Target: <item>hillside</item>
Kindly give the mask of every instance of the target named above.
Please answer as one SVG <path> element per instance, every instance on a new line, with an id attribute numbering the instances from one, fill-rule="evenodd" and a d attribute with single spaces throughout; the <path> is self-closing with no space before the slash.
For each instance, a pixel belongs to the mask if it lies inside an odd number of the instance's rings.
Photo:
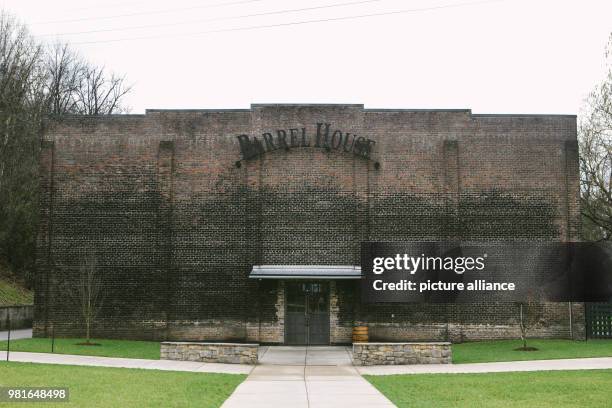
<path id="1" fill-rule="evenodd" d="M 0 306 L 33 304 L 33 291 L 26 288 L 11 276 L 10 275 L 5 268 L 0 265 Z"/>
<path id="2" fill-rule="evenodd" d="M 33 292 L 13 282 L 7 281 L 0 277 L 0 306 L 18 305 L 29 304 L 33 304 Z"/>

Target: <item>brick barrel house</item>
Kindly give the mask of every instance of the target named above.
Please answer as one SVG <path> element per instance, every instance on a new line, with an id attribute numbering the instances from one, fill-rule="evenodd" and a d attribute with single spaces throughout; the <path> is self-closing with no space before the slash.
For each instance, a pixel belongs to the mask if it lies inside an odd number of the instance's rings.
<path id="1" fill-rule="evenodd" d="M 456 341 L 518 337 L 519 307 L 512 303 L 444 304 L 365 304 L 360 298 L 360 242 L 365 241 L 465 240 L 478 241 L 576 241 L 579 237 L 579 178 L 575 115 L 484 115 L 465 110 L 364 109 L 363 105 L 305 105 L 257 104 L 248 109 L 210 110 L 147 110 L 145 115 L 70 116 L 49 122 L 43 137 L 40 165 L 41 189 L 40 226 L 38 240 L 34 336 L 82 336 L 82 319 L 67 295 L 76 284 L 84 259 L 94 258 L 103 300 L 93 331 L 96 337 L 167 340 L 238 341 L 277 344 L 350 344 L 353 326 L 367 324 L 372 341 L 443 340 Z M 546 303 L 542 318 L 532 330 L 532 336 L 554 338 L 584 338 L 584 303 Z"/>

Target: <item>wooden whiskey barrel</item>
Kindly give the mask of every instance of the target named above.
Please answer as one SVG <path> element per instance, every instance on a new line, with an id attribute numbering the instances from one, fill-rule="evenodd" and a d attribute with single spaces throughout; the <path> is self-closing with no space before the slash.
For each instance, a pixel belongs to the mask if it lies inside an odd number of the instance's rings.
<path id="1" fill-rule="evenodd" d="M 353 329 L 352 338 L 353 342 L 368 342 L 368 327 L 366 326 L 355 326 Z"/>

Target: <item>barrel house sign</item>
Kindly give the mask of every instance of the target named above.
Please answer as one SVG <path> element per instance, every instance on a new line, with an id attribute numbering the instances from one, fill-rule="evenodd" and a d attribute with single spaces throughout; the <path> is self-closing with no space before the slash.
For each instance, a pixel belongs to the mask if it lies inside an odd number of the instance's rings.
<path id="1" fill-rule="evenodd" d="M 34 326 L 34 336 L 79 336 L 83 330 L 78 312 L 64 300 L 70 287 L 78 284 L 78 274 L 84 259 L 94 257 L 104 300 L 92 331 L 95 337 L 167 340 L 241 342 L 269 344 L 350 344 L 353 328 L 367 326 L 370 341 L 436 341 L 511 338 L 519 336 L 519 307 L 514 303 L 460 304 L 407 304 L 363 303 L 360 292 L 360 244 L 365 241 L 501 241 L 505 240 L 574 241 L 579 238 L 578 165 L 575 115 L 484 115 L 465 110 L 364 109 L 363 105 L 302 105 L 258 104 L 246 109 L 204 110 L 147 110 L 144 115 L 74 116 L 48 123 L 43 139 L 40 166 L 41 202 Z M 533 336 L 553 338 L 584 337 L 583 303 L 545 303 Z"/>
<path id="2" fill-rule="evenodd" d="M 331 124 L 327 123 L 317 123 L 314 139 L 311 145 L 311 136 L 306 127 L 285 129 L 280 129 L 262 134 L 260 140 L 257 136 L 252 137 L 244 134 L 237 136 L 239 142 L 242 158 L 246 160 L 255 158 L 267 152 L 271 152 L 280 149 L 288 150 L 294 148 L 306 148 L 310 147 L 323 148 L 329 151 L 332 149 L 362 157 L 369 160 L 375 141 L 368 138 L 339 130 L 331 130 Z M 235 165 L 240 166 L 240 161 L 237 161 Z"/>

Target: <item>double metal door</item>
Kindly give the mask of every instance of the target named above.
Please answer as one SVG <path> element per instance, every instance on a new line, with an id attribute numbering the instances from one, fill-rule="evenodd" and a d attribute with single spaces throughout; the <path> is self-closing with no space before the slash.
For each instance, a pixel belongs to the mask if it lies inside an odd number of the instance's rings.
<path id="1" fill-rule="evenodd" d="M 329 287 L 327 282 L 287 282 L 286 288 L 285 343 L 291 345 L 329 345 Z"/>

